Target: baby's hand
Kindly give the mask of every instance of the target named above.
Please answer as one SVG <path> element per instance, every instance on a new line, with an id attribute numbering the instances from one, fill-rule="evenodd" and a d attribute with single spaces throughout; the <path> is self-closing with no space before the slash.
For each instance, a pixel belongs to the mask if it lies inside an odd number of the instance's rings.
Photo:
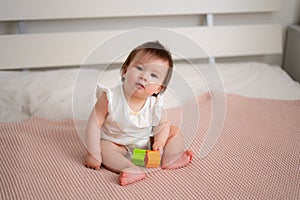
<path id="1" fill-rule="evenodd" d="M 164 145 L 165 144 L 160 141 L 156 141 L 155 143 L 154 141 L 152 148 L 153 150 L 157 150 L 162 151 L 164 146 Z"/>
<path id="2" fill-rule="evenodd" d="M 87 168 L 90 168 L 95 170 L 99 170 L 101 166 L 101 161 L 97 160 L 95 157 L 90 154 L 88 154 L 85 160 L 85 163 L 84 163 Z"/>

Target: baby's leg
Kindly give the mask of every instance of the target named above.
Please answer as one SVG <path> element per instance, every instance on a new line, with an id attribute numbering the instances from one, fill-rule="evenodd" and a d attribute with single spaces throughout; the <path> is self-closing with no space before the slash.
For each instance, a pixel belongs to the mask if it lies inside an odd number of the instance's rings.
<path id="1" fill-rule="evenodd" d="M 184 151 L 183 149 L 184 143 L 184 138 L 182 134 L 177 127 L 173 126 L 171 126 L 170 133 L 170 135 L 165 146 L 162 161 L 162 168 L 165 169 L 174 169 L 186 166 L 188 164 L 192 161 L 193 156 L 193 152 L 189 150 Z"/>
<path id="2" fill-rule="evenodd" d="M 102 158 L 102 164 L 110 170 L 115 172 L 120 173 L 120 185 L 127 185 L 134 182 L 144 179 L 146 176 L 145 172 L 139 167 L 135 165 L 129 160 L 126 158 L 127 152 L 127 150 L 121 146 L 119 146 L 109 141 L 105 140 L 101 140 Z"/>

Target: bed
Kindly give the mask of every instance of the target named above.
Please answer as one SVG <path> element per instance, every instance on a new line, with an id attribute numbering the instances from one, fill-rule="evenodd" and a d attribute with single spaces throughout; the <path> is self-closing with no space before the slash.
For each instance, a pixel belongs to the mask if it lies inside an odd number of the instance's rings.
<path id="1" fill-rule="evenodd" d="M 135 0 L 130 7 L 119 1 L 94 1 L 70 3 L 70 1 L 31 1 L 33 6 L 10 0 L 0 7 L 0 22 L 18 25 L 17 33 L 0 34 L 0 85 L 1 199 L 300 199 L 300 84 L 294 80 L 279 66 L 258 61 L 253 57 L 282 54 L 282 27 L 278 24 L 250 24 L 219 26 L 214 24 L 214 16 L 226 13 L 250 14 L 273 13 L 280 9 L 279 0 L 231 0 L 225 5 L 221 5 L 216 1 L 184 1 L 180 0 L 143 2 Z M 83 165 L 86 151 L 83 137 L 87 118 L 95 102 L 95 90 L 98 82 L 111 86 L 120 81 L 119 67 L 130 50 L 142 41 L 159 40 L 168 46 L 175 60 L 174 73 L 167 92 L 166 108 L 172 123 L 180 127 L 186 138 L 185 148 L 195 151 L 193 162 L 186 167 L 175 170 L 147 169 L 147 179 L 124 187 L 118 184 L 118 175 L 102 167 L 100 170 L 90 170 Z M 151 24 L 146 27 L 117 27 L 102 29 L 87 31 L 72 29 L 73 22 L 80 19 L 84 25 L 86 20 L 102 19 L 120 25 L 118 21 L 131 23 L 138 19 Z M 205 24 L 197 26 L 182 26 L 152 27 L 157 19 L 184 18 L 188 16 L 201 16 L 205 18 Z M 63 21 L 72 24 L 70 30 L 53 32 L 54 21 Z M 44 22 L 50 26 L 38 31 L 31 26 L 42 26 Z M 236 61 L 222 62 L 228 58 L 246 58 Z"/>

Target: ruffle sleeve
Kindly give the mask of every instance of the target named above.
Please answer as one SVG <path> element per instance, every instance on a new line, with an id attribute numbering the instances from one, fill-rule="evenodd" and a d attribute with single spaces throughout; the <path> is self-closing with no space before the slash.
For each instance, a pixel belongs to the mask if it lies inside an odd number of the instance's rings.
<path id="1" fill-rule="evenodd" d="M 109 102 L 111 102 L 112 94 L 112 92 L 110 88 L 101 84 L 97 84 L 96 95 L 96 99 L 99 99 L 105 91 L 107 98 Z"/>

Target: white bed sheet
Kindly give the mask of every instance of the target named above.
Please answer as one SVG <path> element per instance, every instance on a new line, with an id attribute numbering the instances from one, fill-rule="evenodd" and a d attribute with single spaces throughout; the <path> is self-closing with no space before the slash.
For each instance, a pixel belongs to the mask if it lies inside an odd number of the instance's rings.
<path id="1" fill-rule="evenodd" d="M 37 116 L 44 117 L 49 119 L 58 120 L 73 118 L 74 87 L 80 87 L 80 97 L 79 101 L 92 107 L 95 101 L 95 96 L 94 94 L 96 86 L 95 77 L 100 70 L 91 69 L 79 72 L 86 73 L 85 79 L 77 79 L 79 69 L 62 69 L 56 70 L 38 72 L 34 71 L 24 72 L 12 72 L 0 71 L 0 121 L 20 121 L 33 116 Z M 221 79 L 214 77 L 207 79 L 218 82 L 222 81 L 225 92 L 238 94 L 249 97 L 276 99 L 285 99 L 289 100 L 296 99 L 300 99 L 300 87 L 299 83 L 292 80 L 280 67 L 267 65 L 262 63 L 248 62 L 244 63 L 218 63 L 216 67 Z M 199 95 L 209 89 L 205 83 L 206 79 L 199 75 L 210 66 L 204 64 L 198 65 L 196 71 L 200 73 L 195 73 L 195 69 L 186 63 L 175 64 L 175 73 L 181 76 L 187 83 L 184 85 L 173 77 L 169 87 L 170 91 L 175 88 L 181 88 L 185 90 L 186 84 L 192 89 L 195 95 Z M 101 79 L 101 83 L 108 85 L 113 85 L 120 80 L 119 69 L 115 69 L 106 71 Z M 178 101 L 173 97 L 174 93 L 168 92 L 167 96 L 166 109 L 177 105 Z M 85 119 L 90 111 L 78 108 L 76 112 L 76 118 Z M 180 95 L 184 96 L 187 94 L 181 93 Z M 75 96 L 79 94 L 78 91 Z"/>

